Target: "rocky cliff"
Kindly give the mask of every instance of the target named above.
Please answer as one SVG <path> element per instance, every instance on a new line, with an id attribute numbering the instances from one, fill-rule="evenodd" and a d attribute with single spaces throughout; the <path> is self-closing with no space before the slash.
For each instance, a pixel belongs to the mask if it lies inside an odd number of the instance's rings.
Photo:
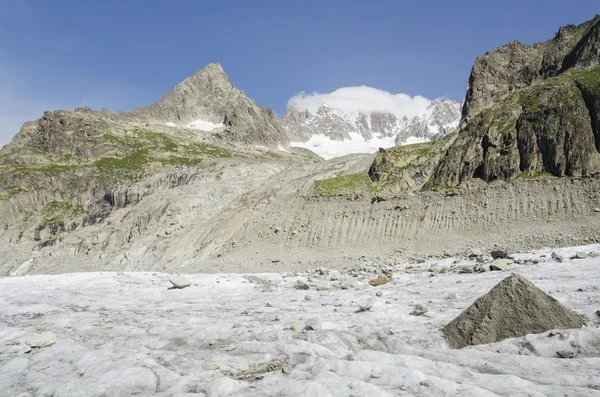
<path id="1" fill-rule="evenodd" d="M 478 58 L 471 73 L 458 136 L 441 161 L 435 173 L 434 180 L 437 185 L 455 185 L 468 178 L 481 178 L 489 182 L 497 179 L 510 180 L 520 176 L 530 177 L 546 173 L 558 176 L 578 176 L 593 175 L 600 171 L 600 155 L 598 151 L 598 100 L 600 93 L 600 58 L 599 43 L 600 15 L 592 20 L 577 26 L 571 25 L 561 28 L 553 39 L 547 42 L 529 46 L 514 42 Z"/>

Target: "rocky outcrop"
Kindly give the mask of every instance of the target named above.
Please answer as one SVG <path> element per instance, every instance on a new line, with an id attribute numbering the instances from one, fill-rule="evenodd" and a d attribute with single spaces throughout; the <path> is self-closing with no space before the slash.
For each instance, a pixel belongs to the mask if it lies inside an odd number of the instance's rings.
<path id="1" fill-rule="evenodd" d="M 157 123 L 171 123 L 178 126 L 186 126 L 199 120 L 217 125 L 223 125 L 222 134 L 242 143 L 263 145 L 268 147 L 289 146 L 289 141 L 273 111 L 269 109 L 262 108 L 234 86 L 220 64 L 210 64 L 179 84 L 157 103 L 143 108 L 136 108 L 130 113 L 119 113 L 120 118 L 128 120 L 134 119 Z"/>
<path id="2" fill-rule="evenodd" d="M 504 99 L 512 92 L 521 88 L 529 86 L 536 80 L 555 76 L 575 66 L 591 67 L 600 65 L 598 47 L 599 43 L 600 15 L 593 19 L 578 26 L 570 25 L 560 28 L 554 38 L 544 43 L 538 43 L 533 46 L 529 46 L 516 41 L 478 57 L 473 67 L 469 80 L 466 97 L 462 112 L 463 120 L 474 116 Z"/>
<path id="3" fill-rule="evenodd" d="M 508 180 L 521 176 L 530 177 L 546 173 L 558 176 L 585 176 L 600 172 L 600 155 L 598 151 L 598 105 L 600 73 L 600 56 L 597 51 L 600 16 L 577 27 L 569 26 L 561 29 L 553 40 L 531 47 L 515 42 L 478 58 L 471 74 L 460 130 L 457 138 L 441 161 L 435 173 L 435 184 L 454 186 L 468 178 L 480 178 L 489 182 L 497 179 Z"/>

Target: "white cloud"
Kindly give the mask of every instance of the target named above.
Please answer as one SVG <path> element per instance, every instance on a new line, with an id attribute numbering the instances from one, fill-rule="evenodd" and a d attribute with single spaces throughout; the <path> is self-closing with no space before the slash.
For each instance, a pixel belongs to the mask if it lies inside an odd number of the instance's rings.
<path id="1" fill-rule="evenodd" d="M 412 97 L 404 93 L 393 94 L 389 92 L 366 86 L 359 86 L 357 87 L 346 87 L 338 89 L 330 93 L 322 94 L 318 93 L 308 94 L 302 92 L 289 99 L 288 106 L 295 106 L 300 109 L 305 109 L 313 112 L 317 110 L 321 105 L 326 104 L 334 108 L 347 112 L 360 112 L 367 113 L 379 112 L 392 113 L 399 117 L 406 116 L 410 118 L 415 116 L 423 112 L 432 101 L 422 96 L 416 96 Z"/>

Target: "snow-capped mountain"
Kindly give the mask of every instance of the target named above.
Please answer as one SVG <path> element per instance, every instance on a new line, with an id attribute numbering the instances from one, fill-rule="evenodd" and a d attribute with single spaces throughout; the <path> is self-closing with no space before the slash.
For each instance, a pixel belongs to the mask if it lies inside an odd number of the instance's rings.
<path id="1" fill-rule="evenodd" d="M 424 113 L 413 118 L 396 136 L 396 145 L 401 145 L 409 142 L 412 138 L 416 138 L 426 140 L 435 140 L 440 138 L 451 132 L 458 127 L 461 115 L 461 103 L 445 98 L 434 101 L 430 104 Z"/>
<path id="2" fill-rule="evenodd" d="M 392 113 L 380 113 L 346 112 L 326 104 L 320 106 L 315 112 L 305 109 L 301 109 L 293 104 L 288 107 L 283 118 L 283 125 L 292 145 L 307 148 L 327 159 L 353 153 L 365 153 L 374 152 L 381 147 L 386 148 L 401 144 L 406 144 L 427 141 L 439 138 L 457 127 L 460 117 L 460 103 L 445 98 L 433 101 L 423 113 L 411 119 L 406 116 L 399 117 Z"/>

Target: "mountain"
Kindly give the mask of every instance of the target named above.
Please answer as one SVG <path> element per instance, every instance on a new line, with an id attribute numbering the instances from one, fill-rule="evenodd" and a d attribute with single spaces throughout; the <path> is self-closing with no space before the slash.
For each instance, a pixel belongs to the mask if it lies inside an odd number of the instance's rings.
<path id="1" fill-rule="evenodd" d="M 451 131 L 457 126 L 460 115 L 460 106 L 458 102 L 447 99 L 440 99 L 432 102 L 425 112 L 411 119 L 405 116 L 399 117 L 391 113 L 378 113 L 346 112 L 326 104 L 322 105 L 314 112 L 299 108 L 293 104 L 288 107 L 282 120 L 284 128 L 293 146 L 298 146 L 310 149 L 324 158 L 330 158 L 351 153 L 369 153 L 377 151 L 381 147 L 385 148 L 400 144 L 425 141 L 438 138 Z"/>
<path id="2" fill-rule="evenodd" d="M 136 108 L 130 113 L 119 112 L 119 117 L 126 120 L 142 120 L 153 123 L 161 123 L 174 126 L 191 128 L 206 131 L 220 132 L 236 141 L 251 144 L 259 144 L 273 148 L 289 146 L 289 141 L 272 110 L 261 107 L 234 86 L 220 64 L 215 63 L 208 65 L 180 83 L 157 103 L 143 108 Z"/>
<path id="3" fill-rule="evenodd" d="M 435 173 L 435 184 L 450 186 L 456 185 L 470 178 L 480 178 L 488 182 L 499 179 L 511 180 L 520 176 L 531 177 L 546 173 L 556 176 L 588 176 L 600 173 L 600 15 L 578 26 L 571 25 L 561 28 L 551 40 L 529 46 L 516 41 L 480 56 L 472 68 L 458 136 L 442 159 Z"/>
<path id="4" fill-rule="evenodd" d="M 458 126 L 461 115 L 461 103 L 444 98 L 432 102 L 422 114 L 415 117 L 403 128 L 396 134 L 396 145 L 400 145 L 405 143 L 413 137 L 421 139 L 426 141 L 439 139 L 456 129 Z"/>

